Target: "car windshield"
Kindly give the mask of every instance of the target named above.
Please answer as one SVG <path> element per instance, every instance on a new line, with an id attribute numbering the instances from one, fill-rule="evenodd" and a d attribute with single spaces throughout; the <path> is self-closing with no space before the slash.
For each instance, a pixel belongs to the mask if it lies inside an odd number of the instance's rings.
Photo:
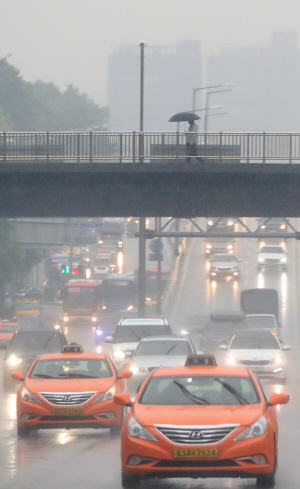
<path id="1" fill-rule="evenodd" d="M 17 303 L 16 306 L 16 310 L 38 310 L 39 308 L 39 304 L 37 303 Z"/>
<path id="2" fill-rule="evenodd" d="M 269 336 L 257 337 L 252 337 L 239 336 L 237 335 L 233 338 L 229 348 L 232 349 L 273 349 L 280 350 L 279 344 L 275 337 L 270 334 Z"/>
<path id="3" fill-rule="evenodd" d="M 55 352 L 60 351 L 62 346 L 60 333 L 53 329 L 53 331 L 28 331 L 24 332 L 20 331 L 16 334 L 14 336 L 10 344 L 9 351 L 21 351 L 25 352 L 34 351 L 44 351 Z"/>
<path id="4" fill-rule="evenodd" d="M 36 362 L 30 374 L 30 378 L 53 378 L 57 379 L 74 378 L 107 378 L 112 377 L 112 371 L 107 361 L 103 359 L 82 359 L 66 358 L 62 360 L 40 360 Z"/>
<path id="5" fill-rule="evenodd" d="M 12 324 L 5 324 L 1 325 L 0 323 L 0 333 L 3 332 L 3 333 L 7 332 L 14 333 L 18 330 L 18 325 Z"/>
<path id="6" fill-rule="evenodd" d="M 241 329 L 246 329 L 246 325 L 245 321 L 214 321 L 210 320 L 206 326 L 204 330 L 204 334 L 207 335 L 221 335 L 223 334 L 228 335 L 233 334 L 236 330 Z"/>
<path id="7" fill-rule="evenodd" d="M 117 328 L 116 333 L 114 339 L 114 343 L 139 342 L 143 338 L 149 336 L 167 335 L 171 333 L 169 326 L 165 325 L 161 325 L 157 326 L 153 325 L 133 326 L 121 326 Z"/>
<path id="8" fill-rule="evenodd" d="M 227 255 L 215 255 L 213 261 L 214 262 L 232 262 L 237 261 L 237 260 L 236 256 L 231 254 L 232 255 L 227 254 L 229 255 L 225 254 Z"/>
<path id="9" fill-rule="evenodd" d="M 284 253 L 284 251 L 280 246 L 276 247 L 265 246 L 261 248 L 261 253 Z"/>
<path id="10" fill-rule="evenodd" d="M 187 355 L 192 352 L 188 341 L 168 340 L 164 340 L 160 341 L 154 340 L 156 341 L 143 341 L 138 347 L 135 353 L 135 356 L 145 356 L 168 355 Z"/>
<path id="11" fill-rule="evenodd" d="M 70 307 L 94 307 L 97 305 L 97 301 L 98 289 L 95 287 L 82 287 L 75 285 L 74 286 L 70 286 L 65 289 L 64 305 Z"/>
<path id="12" fill-rule="evenodd" d="M 152 377 L 146 386 L 138 402 L 142 404 L 153 405 L 194 405 L 199 404 L 222 405 L 255 404 L 259 402 L 259 396 L 251 377 L 203 375 L 190 375 L 188 376 L 162 377 Z"/>
<path id="13" fill-rule="evenodd" d="M 255 328 L 253 329 L 261 328 L 265 328 L 272 329 L 276 327 L 276 322 L 274 316 L 270 315 L 271 316 L 265 315 L 267 316 L 254 315 L 252 316 L 246 316 L 246 321 L 249 328 Z"/>

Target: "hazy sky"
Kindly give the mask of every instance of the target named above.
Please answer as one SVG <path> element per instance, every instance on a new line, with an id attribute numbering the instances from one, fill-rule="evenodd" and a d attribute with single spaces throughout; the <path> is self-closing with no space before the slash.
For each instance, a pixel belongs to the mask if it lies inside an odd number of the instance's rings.
<path id="1" fill-rule="evenodd" d="M 93 98 L 100 105 L 106 105 L 107 65 L 107 56 L 121 45 L 138 44 L 143 40 L 152 45 L 174 45 L 177 40 L 201 40 L 203 55 L 218 53 L 220 48 L 244 45 L 248 46 L 269 44 L 273 30 L 289 30 L 300 31 L 300 0 L 0 0 L 1 13 L 0 18 L 0 58 L 12 53 L 9 62 L 18 68 L 25 79 L 31 81 L 38 79 L 45 81 L 52 81 L 63 89 L 69 84 L 73 84 Z M 147 66 L 145 59 L 145 71 Z"/>

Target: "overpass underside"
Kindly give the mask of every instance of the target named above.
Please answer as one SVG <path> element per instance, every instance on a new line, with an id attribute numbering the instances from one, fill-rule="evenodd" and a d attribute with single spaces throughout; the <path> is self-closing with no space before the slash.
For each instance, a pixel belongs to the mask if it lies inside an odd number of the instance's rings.
<path id="1" fill-rule="evenodd" d="M 63 217 L 130 216 L 168 216 L 179 217 L 212 216 L 241 216 L 296 217 L 300 216 L 300 164 L 248 164 L 196 162 L 186 163 L 187 162 L 172 162 L 156 164 L 120 163 L 109 164 L 103 163 L 35 163 L 21 162 L 0 163 L 0 217 Z"/>

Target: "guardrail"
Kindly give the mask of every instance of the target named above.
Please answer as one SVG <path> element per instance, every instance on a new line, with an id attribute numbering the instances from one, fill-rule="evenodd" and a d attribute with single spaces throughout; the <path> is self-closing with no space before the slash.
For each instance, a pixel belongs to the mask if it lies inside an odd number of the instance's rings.
<path id="1" fill-rule="evenodd" d="M 46 132 L 0 132 L 0 161 L 58 162 L 125 163 L 137 163 L 184 162 L 186 158 L 186 132 Z M 218 133 L 197 133 L 197 152 L 199 157 L 211 162 L 252 163 L 300 163 L 300 133 L 262 133 L 220 132 Z"/>

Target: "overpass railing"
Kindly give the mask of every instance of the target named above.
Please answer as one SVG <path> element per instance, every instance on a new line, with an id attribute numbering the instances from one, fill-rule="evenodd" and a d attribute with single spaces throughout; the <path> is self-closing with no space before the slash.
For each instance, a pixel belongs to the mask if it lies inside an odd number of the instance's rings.
<path id="1" fill-rule="evenodd" d="M 37 132 L 33 133 L 25 132 L 0 132 L 0 162 L 17 161 L 40 162 L 71 162 L 112 163 L 120 162 L 141 163 L 182 162 L 186 161 L 186 132 Z M 198 156 L 212 162 L 254 163 L 300 163 L 300 133 L 266 133 L 220 132 L 216 133 L 197 133 L 197 152 Z"/>

